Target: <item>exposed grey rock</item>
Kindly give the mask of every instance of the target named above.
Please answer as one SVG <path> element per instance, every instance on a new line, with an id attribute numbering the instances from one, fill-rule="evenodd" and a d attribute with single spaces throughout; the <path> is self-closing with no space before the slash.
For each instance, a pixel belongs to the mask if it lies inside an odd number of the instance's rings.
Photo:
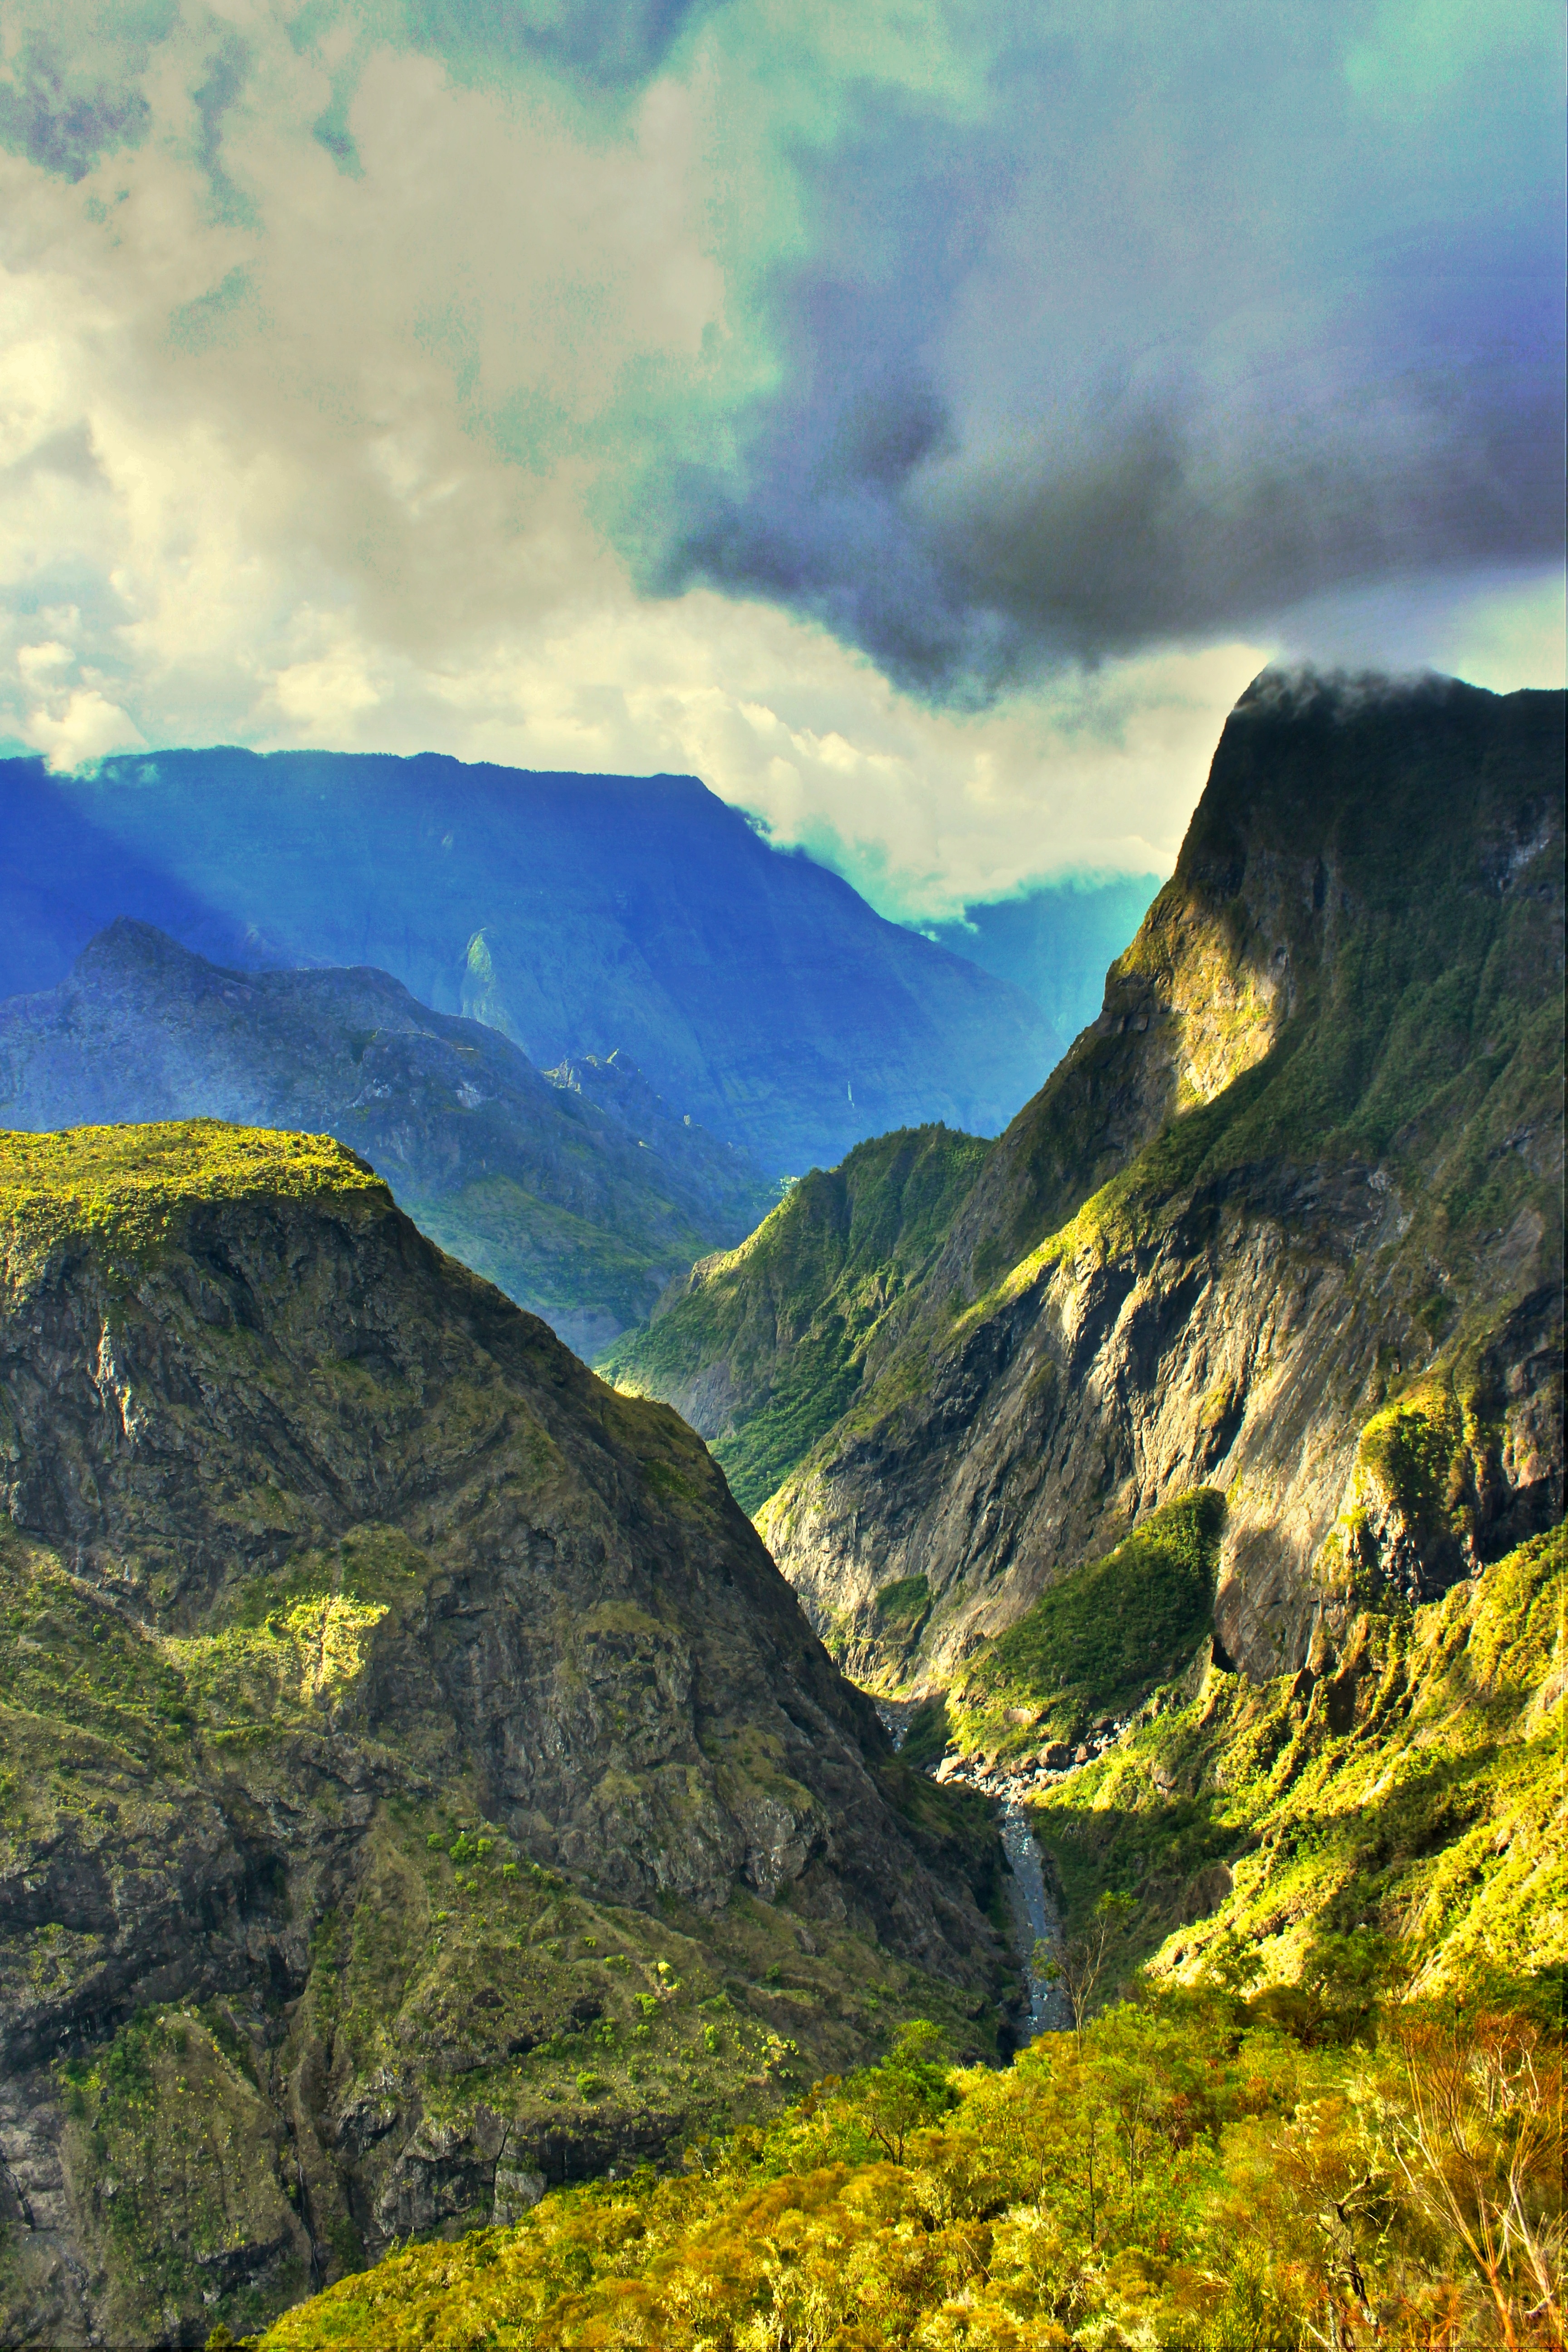
<path id="1" fill-rule="evenodd" d="M 528 2187 L 666 2155 L 701 2094 L 683 2042 L 651 2090 L 584 2091 L 605 2024 L 621 2065 L 645 2006 L 672 2009 L 682 1975 L 734 1973 L 752 1929 L 801 1949 L 794 1923 L 929 1971 L 958 2006 L 984 2004 L 1000 1952 L 974 1902 L 963 1836 L 916 1828 L 899 1810 L 905 1780 L 871 1705 L 842 1680 L 697 1440 L 666 1408 L 616 1397 L 534 1319 L 436 1251 L 346 1153 L 340 1193 L 203 1198 L 196 1129 L 189 1188 L 152 1240 L 69 1223 L 35 1246 L 26 1201 L 0 1200 L 7 1273 L 0 1302 L 0 1569 L 32 1612 L 0 1695 L 23 1799 L 0 1840 L 0 2072 L 20 2093 L 0 2132 L 23 2260 L 5 2324 L 8 2341 L 204 2340 L 215 2311 L 265 2314 L 406 2232 L 464 2227 L 527 2200 Z M 835 1962 L 819 1968 L 823 2027 L 851 2059 L 859 2026 L 837 2018 Z M 147 2300 L 142 2276 L 172 2279 L 173 2316 Z M 544 2047 L 562 2051 L 553 2077 L 515 2070 Z M 725 2013 L 761 2041 L 742 1984 Z M 453 1813 L 476 1826 L 448 1863 Z M 91 2072 L 112 2051 L 121 2094 Z M 615 1941 L 620 1974 L 587 1957 Z"/>
<path id="2" fill-rule="evenodd" d="M 857 1403 L 759 1515 L 759 1526 L 818 1626 L 876 1669 L 880 1591 L 920 1575 L 932 1598 L 914 1659 L 886 1654 L 909 1688 L 942 1685 L 973 1645 L 1016 1621 L 1047 1585 L 1182 1490 L 1214 1484 L 1228 1494 L 1215 1635 L 1227 1661 L 1258 1677 L 1300 1667 L 1356 1580 L 1428 1595 L 1552 1520 L 1562 1509 L 1563 697 L 1491 697 L 1446 682 L 1350 698 L 1265 678 L 1231 717 L 1176 873 L 1108 981 L 1102 1014 L 994 1149 L 920 1289 L 886 1318 Z M 1368 1424 L 1409 1398 L 1443 1421 L 1448 1496 L 1420 1498 Z"/>

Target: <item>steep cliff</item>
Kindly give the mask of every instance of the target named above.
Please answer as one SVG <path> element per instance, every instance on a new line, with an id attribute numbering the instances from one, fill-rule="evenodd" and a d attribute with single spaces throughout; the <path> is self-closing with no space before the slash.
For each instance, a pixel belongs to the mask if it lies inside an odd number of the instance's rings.
<path id="1" fill-rule="evenodd" d="M 710 1444 L 742 1507 L 755 1510 L 849 1403 L 858 1390 L 868 1349 L 890 1309 L 927 1271 L 952 1219 L 984 1161 L 987 1147 L 977 1139 L 941 1128 L 900 1130 L 859 1146 L 833 1171 L 813 1171 L 739 1248 L 701 1260 L 662 1300 L 651 1325 L 628 1333 L 600 1360 L 599 1370 L 626 1393 L 654 1396 L 673 1405 Z"/>
<path id="2" fill-rule="evenodd" d="M 700 1255 L 740 1239 L 765 1214 L 776 1192 L 750 1157 L 669 1111 L 635 1068 L 586 1057 L 545 1075 L 492 1027 L 429 1011 L 387 974 L 369 968 L 258 972 L 217 967 L 147 925 L 121 919 L 92 940 L 56 989 L 0 1001 L 0 1124 L 30 1130 L 208 1117 L 253 1125 L 334 1133 L 371 1160 L 425 1232 L 537 1314 L 585 1358 L 647 1315 L 669 1280 Z"/>
<path id="3" fill-rule="evenodd" d="M 1109 979 L 1102 1014 L 991 1151 L 929 1273 L 874 1334 L 857 1398 L 761 1515 L 763 1534 L 818 1624 L 885 1681 L 918 1686 L 945 1680 L 977 1641 L 1017 1620 L 1047 1585 L 1184 1490 L 1215 1485 L 1228 1494 L 1215 1619 L 1222 1656 L 1260 1677 L 1302 1664 L 1324 1616 L 1344 1623 L 1357 1591 L 1387 1585 L 1424 1599 L 1553 1519 L 1562 1509 L 1561 1339 L 1563 698 L 1542 692 L 1499 698 L 1449 681 L 1335 683 L 1264 675 L 1230 717 L 1174 875 Z M 922 1596 L 919 1643 L 883 1637 L 878 1603 L 890 1587 Z"/>
<path id="4" fill-rule="evenodd" d="M 656 2157 L 715 2116 L 765 2105 L 781 2085 L 874 2051 L 881 2015 L 932 2007 L 982 2048 L 998 1948 L 976 1905 L 994 1855 L 969 1816 L 895 1759 L 869 1706 L 840 1678 L 699 1443 L 667 1408 L 616 1397 L 531 1318 L 425 1241 L 366 1167 L 328 1139 L 201 1124 L 0 1138 L 0 1577 L 10 1638 L 0 1656 L 0 2152 L 6 2342 L 200 2344 L 218 2318 L 239 2330 L 412 2231 L 456 2230 L 524 2208 L 546 2182 Z"/>

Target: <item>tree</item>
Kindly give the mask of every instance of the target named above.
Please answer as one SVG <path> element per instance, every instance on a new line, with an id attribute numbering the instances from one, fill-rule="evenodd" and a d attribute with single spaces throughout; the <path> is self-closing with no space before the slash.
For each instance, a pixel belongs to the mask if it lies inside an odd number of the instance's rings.
<path id="1" fill-rule="evenodd" d="M 893 2051 L 886 2062 L 854 2079 L 853 2086 L 863 2127 L 892 2162 L 902 2165 L 909 2135 L 931 2124 L 954 2102 L 948 2082 L 948 2065 L 942 2057 L 942 2038 L 938 2028 L 927 2020 L 913 2020 L 899 2028 Z"/>
<path id="2" fill-rule="evenodd" d="M 1034 1950 L 1034 1967 L 1047 1981 L 1059 1984 L 1068 2005 L 1077 2045 L 1081 2054 L 1085 2032 L 1097 1990 L 1105 1973 L 1115 1939 L 1137 1907 L 1135 1898 L 1124 1893 L 1102 1893 L 1085 1930 L 1058 1948 L 1038 1941 Z"/>
<path id="3" fill-rule="evenodd" d="M 1447 2019 L 1409 2021 L 1397 2030 L 1403 2097 L 1390 2114 L 1388 2137 L 1394 2163 L 1416 2211 L 1446 2237 L 1456 2239 L 1492 2304 L 1508 2352 L 1532 2339 L 1563 2343 L 1563 2167 L 1568 2143 L 1565 2134 L 1561 2050 L 1544 2043 L 1532 2024 L 1515 2016 L 1469 2015 L 1458 2007 Z"/>

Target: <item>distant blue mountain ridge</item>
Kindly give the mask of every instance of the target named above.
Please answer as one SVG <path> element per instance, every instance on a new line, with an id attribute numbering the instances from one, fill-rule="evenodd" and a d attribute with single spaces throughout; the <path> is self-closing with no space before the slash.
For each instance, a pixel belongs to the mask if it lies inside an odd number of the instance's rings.
<path id="1" fill-rule="evenodd" d="M 973 909 L 933 940 L 879 917 L 844 879 L 800 855 L 778 851 L 695 778 L 555 775 L 420 756 L 250 751 L 227 747 L 115 758 L 84 777 L 52 776 L 37 760 L 0 761 L 0 995 L 38 992 L 60 982 L 90 937 L 119 917 L 151 923 L 198 953 L 239 970 L 375 965 L 437 1012 L 472 1016 L 511 1038 L 538 1067 L 622 1051 L 667 1101 L 780 1175 L 835 1163 L 864 1136 L 934 1120 L 995 1134 L 1036 1089 L 1071 1038 L 1029 985 L 1067 1004 L 1044 906 Z M 1087 891 L 1068 966 L 1085 957 L 1086 1003 L 1138 917 Z"/>
<path id="2" fill-rule="evenodd" d="M 1107 970 L 1134 937 L 1161 885 L 1162 877 L 1150 875 L 1084 876 L 1037 884 L 1003 898 L 965 905 L 962 919 L 921 926 L 923 935 L 1023 990 L 1033 999 L 1060 1042 L 1061 1054 L 1100 1011 Z"/>

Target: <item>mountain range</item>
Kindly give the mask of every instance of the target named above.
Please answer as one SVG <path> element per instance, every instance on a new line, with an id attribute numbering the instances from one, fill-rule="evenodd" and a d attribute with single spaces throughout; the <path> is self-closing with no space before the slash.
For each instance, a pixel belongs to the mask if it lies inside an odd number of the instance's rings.
<path id="1" fill-rule="evenodd" d="M 626 1326 L 646 1317 L 667 1285 L 697 1257 L 747 1233 L 776 1195 L 751 1157 L 670 1113 L 625 1056 L 581 1057 L 542 1076 L 511 1042 L 484 1024 L 430 1012 L 387 975 L 374 970 L 263 972 L 217 968 L 151 927 L 121 919 L 87 944 L 68 977 L 49 992 L 0 1001 L 0 1123 L 25 1130 L 199 1117 L 336 1135 L 373 1162 L 425 1232 L 545 1320 L 582 1356 L 593 1356 Z"/>
<path id="2" fill-rule="evenodd" d="M 835 1162 L 862 1136 L 932 1118 L 994 1133 L 1039 1084 L 1062 1040 L 1024 990 L 873 912 L 847 882 L 801 856 L 782 853 L 693 778 L 564 776 L 460 763 L 446 757 L 251 752 L 222 748 L 107 760 L 84 777 L 51 777 L 38 761 L 0 761 L 0 995 L 42 992 L 60 982 L 90 937 L 121 916 L 150 923 L 213 961 L 250 971 L 312 965 L 379 968 L 438 1013 L 473 1016 L 510 1036 L 540 1069 L 616 1054 L 634 1063 L 672 1110 L 752 1153 L 773 1178 Z"/>
<path id="3" fill-rule="evenodd" d="M 640 1234 L 639 1298 L 704 1221 L 748 1214 L 740 1155 L 616 1055 L 536 1067 L 495 1027 L 426 1010 L 387 971 L 215 965 L 164 933 L 121 922 L 3 1018 L 5 1084 L 41 1119 L 92 1118 L 129 1074 L 165 1107 L 193 1083 L 340 1137 L 208 1119 L 0 1136 L 0 2336 L 23 2344 L 201 2343 L 268 2323 L 276 2344 L 708 2342 L 879 2298 L 891 2344 L 977 2311 L 1053 2341 L 1138 2340 L 1248 2341 L 1342 2340 L 1347 2296 L 1458 2326 L 1463 2231 L 1403 2206 L 1426 2089 L 1505 2051 L 1513 2117 L 1567 1961 L 1562 1840 L 1563 696 L 1265 673 L 1230 716 L 1180 857 L 1070 1052 L 998 1137 L 930 1115 L 889 1127 L 794 1185 L 752 1232 L 682 1269 L 590 1373 L 544 1326 L 423 1234 L 393 1198 L 469 1221 L 494 1181 L 597 1234 Z M 1014 2065 L 1035 1938 L 1043 1929 L 1077 2012 Z M 1536 2274 L 1520 2258 L 1475 2306 L 1524 2313 Z M 1536 2230 L 1554 2158 L 1510 2209 Z M 161 902 L 171 932 L 215 919 Z"/>

